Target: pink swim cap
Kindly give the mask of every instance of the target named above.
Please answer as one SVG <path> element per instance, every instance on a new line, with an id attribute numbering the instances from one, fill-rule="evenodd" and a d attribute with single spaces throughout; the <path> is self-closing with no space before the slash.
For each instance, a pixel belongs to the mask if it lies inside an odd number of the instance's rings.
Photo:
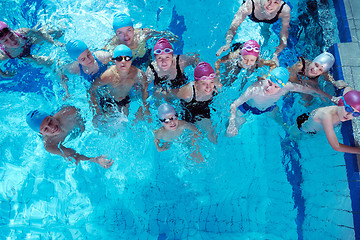
<path id="1" fill-rule="evenodd" d="M 169 41 L 168 40 L 164 38 L 160 38 L 156 43 L 154 47 L 154 54 L 158 55 L 171 53 L 174 51 L 171 51 L 168 50 L 168 52 L 166 51 L 161 51 L 165 49 L 166 49 L 170 49 L 173 50 L 173 48 Z M 158 52 L 160 53 L 157 53 Z"/>
<path id="2" fill-rule="evenodd" d="M 196 81 L 197 80 L 204 76 L 210 76 L 210 74 L 214 73 L 214 70 L 210 64 L 205 62 L 200 62 L 196 67 L 194 71 L 194 76 Z"/>
<path id="3" fill-rule="evenodd" d="M 248 55 L 252 55 L 256 57 L 258 57 L 260 52 L 260 45 L 254 40 L 250 40 L 246 42 L 245 43 L 241 51 L 241 55 L 243 56 Z"/>
<path id="4" fill-rule="evenodd" d="M 353 108 L 358 111 L 360 111 L 360 92 L 355 90 L 352 90 L 348 92 L 344 95 L 344 98 L 347 104 L 351 106 Z M 340 99 L 338 103 L 338 106 L 344 106 L 344 103 L 342 99 Z"/>

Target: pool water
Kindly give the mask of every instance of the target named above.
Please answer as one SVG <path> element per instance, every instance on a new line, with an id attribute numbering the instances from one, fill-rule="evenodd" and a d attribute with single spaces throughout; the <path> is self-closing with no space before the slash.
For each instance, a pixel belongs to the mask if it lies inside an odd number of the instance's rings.
<path id="1" fill-rule="evenodd" d="M 350 200 L 343 154 L 332 150 L 323 133 L 294 140 L 289 138 L 286 130 L 272 119 L 263 116 L 249 116 L 236 137 L 228 138 L 223 135 L 229 114 L 229 105 L 241 94 L 239 81 L 224 89 L 214 100 L 214 121 L 218 135 L 218 144 L 214 145 L 204 137 L 199 142 L 205 161 L 201 165 L 188 158 L 192 148 L 188 148 L 189 137 L 180 138 L 167 152 L 157 152 L 153 142 L 153 131 L 161 126 L 157 121 L 132 123 L 141 99 L 133 100 L 128 119 L 118 116 L 112 119 L 109 131 L 99 132 L 93 127 L 86 89 L 80 78 L 72 78 L 69 89 L 74 95 L 64 103 L 62 90 L 53 68 L 49 69 L 30 65 L 19 60 L 11 60 L 1 68 L 19 71 L 15 79 L 1 79 L 0 138 L 2 160 L 0 166 L 0 233 L 1 239 L 273 239 L 352 239 L 354 235 Z M 136 1 L 17 1 L 11 6 L 4 4 L 0 5 L 4 13 L 3 20 L 15 27 L 32 27 L 39 23 L 66 29 L 61 41 L 65 42 L 73 38 L 81 39 L 94 49 L 100 49 L 112 35 L 112 15 L 120 9 L 130 14 L 138 27 L 147 27 L 159 30 L 170 30 L 177 34 L 183 43 L 176 46 L 177 53 L 198 52 L 203 60 L 213 63 L 217 60 L 215 53 L 224 43 L 224 35 L 240 3 L 233 1 Z M 89 156 L 105 155 L 114 160 L 114 165 L 108 170 L 87 162 L 82 162 L 77 166 L 45 151 L 41 139 L 26 124 L 25 117 L 28 112 L 36 108 L 54 111 L 64 104 L 77 106 L 86 120 L 86 131 L 77 139 L 66 141 L 65 145 Z M 335 14 L 324 3 L 319 4 L 320 13 L 311 15 L 304 12 L 304 1 L 286 1 L 293 8 L 289 44 L 280 59 L 281 66 L 292 65 L 298 56 L 304 55 L 311 58 L 338 41 Z M 262 57 L 269 58 L 278 42 L 279 22 L 269 29 L 269 40 L 262 39 L 260 26 L 246 20 L 238 31 L 237 41 L 245 41 L 251 38 L 263 42 Z M 285 122 L 292 125 L 299 114 L 329 104 L 316 99 L 309 109 L 300 103 L 300 96 L 293 94 L 285 97 L 280 104 Z M 65 50 L 44 44 L 38 51 L 52 56 L 62 62 L 68 61 Z M 323 39 L 311 37 L 319 34 L 318 26 L 323 26 Z M 257 72 L 248 79 L 255 82 Z M 156 109 L 151 109 L 152 116 L 156 116 Z M 191 77 L 193 68 L 186 71 Z M 341 135 L 337 134 L 341 143 Z"/>

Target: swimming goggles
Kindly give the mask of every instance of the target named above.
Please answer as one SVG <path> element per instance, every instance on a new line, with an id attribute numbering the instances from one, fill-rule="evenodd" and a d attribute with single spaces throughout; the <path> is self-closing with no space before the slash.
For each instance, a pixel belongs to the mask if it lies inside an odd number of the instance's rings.
<path id="1" fill-rule="evenodd" d="M 243 49 L 250 52 L 250 51 L 259 52 L 260 50 L 260 48 L 258 47 L 253 47 L 249 45 L 248 45 L 244 47 L 243 48 Z"/>
<path id="2" fill-rule="evenodd" d="M 343 101 L 346 112 L 351 113 L 352 113 L 353 117 L 358 117 L 360 116 L 360 112 L 354 112 L 353 108 L 349 105 L 347 104 L 344 98 L 344 97 L 341 98 Z"/>
<path id="3" fill-rule="evenodd" d="M 214 79 L 216 75 L 215 73 L 212 73 L 208 76 L 203 76 L 200 78 L 195 77 L 195 80 L 203 80 Z"/>
<path id="4" fill-rule="evenodd" d="M 119 56 L 115 58 L 112 58 L 112 60 L 119 61 L 126 60 L 124 61 L 129 61 L 133 58 L 132 57 L 126 56 L 122 57 L 124 56 Z"/>
<path id="5" fill-rule="evenodd" d="M 280 79 L 279 80 L 276 76 L 272 75 L 271 74 L 270 72 L 268 75 L 268 78 L 270 78 L 270 82 L 271 81 L 277 84 L 282 88 L 283 87 L 287 84 L 285 83 Z"/>
<path id="6" fill-rule="evenodd" d="M 0 38 L 1 38 L 7 35 L 10 31 L 10 29 L 6 27 L 7 28 L 2 28 L 4 29 L 0 30 Z"/>
<path id="7" fill-rule="evenodd" d="M 171 121 L 176 120 L 178 118 L 178 114 L 176 113 L 173 117 L 161 119 L 159 119 L 160 121 L 161 122 L 166 124 L 170 122 Z"/>
<path id="8" fill-rule="evenodd" d="M 168 54 L 173 52 L 173 49 L 169 48 L 164 48 L 166 49 L 158 49 L 154 50 L 154 54 L 155 54 L 159 55 L 163 53 Z"/>

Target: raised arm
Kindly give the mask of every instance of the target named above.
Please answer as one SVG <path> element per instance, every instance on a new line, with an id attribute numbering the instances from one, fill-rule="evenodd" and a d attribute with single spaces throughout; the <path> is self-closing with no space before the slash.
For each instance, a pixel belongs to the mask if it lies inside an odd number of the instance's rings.
<path id="1" fill-rule="evenodd" d="M 335 97 L 325 92 L 318 88 L 315 88 L 309 85 L 304 86 L 302 85 L 290 82 L 289 83 L 288 81 L 287 86 L 289 86 L 289 91 L 294 92 L 298 92 L 308 94 L 313 96 L 318 97 L 319 95 L 328 99 L 331 101 L 336 103 L 337 100 L 339 100 Z"/>
<path id="2" fill-rule="evenodd" d="M 289 6 L 287 5 L 286 4 L 283 8 L 281 13 L 280 16 L 279 16 L 282 22 L 282 27 L 280 33 L 280 42 L 274 54 L 274 58 L 272 58 L 276 61 L 278 54 L 283 51 L 283 49 L 287 47 L 287 41 L 289 33 L 289 26 L 291 15 L 291 10 Z"/>
<path id="3" fill-rule="evenodd" d="M 224 63 L 230 60 L 237 58 L 240 54 L 241 49 L 236 50 L 235 52 L 231 52 L 228 54 L 219 59 L 215 62 L 215 72 L 219 77 L 220 73 L 220 64 L 223 63 Z"/>

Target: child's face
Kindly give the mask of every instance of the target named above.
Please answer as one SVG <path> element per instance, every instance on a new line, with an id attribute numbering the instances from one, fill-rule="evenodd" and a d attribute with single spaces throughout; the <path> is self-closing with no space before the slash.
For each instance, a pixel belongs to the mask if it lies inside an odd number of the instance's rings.
<path id="1" fill-rule="evenodd" d="M 116 35 L 122 44 L 129 45 L 133 42 L 134 38 L 134 28 L 130 26 L 126 27 L 123 27 L 116 30 Z"/>
<path id="2" fill-rule="evenodd" d="M 171 66 L 173 61 L 173 54 L 158 54 L 160 55 L 155 55 L 155 59 L 158 65 L 163 71 L 167 71 Z"/>
<path id="3" fill-rule="evenodd" d="M 323 66 L 316 62 L 313 62 L 309 65 L 307 75 L 310 77 L 315 77 L 319 76 L 325 72 L 325 70 Z"/>
<path id="4" fill-rule="evenodd" d="M 115 63 L 117 68 L 120 72 L 121 73 L 128 73 L 130 69 L 132 61 L 127 61 L 124 59 L 126 56 L 122 56 L 123 58 L 121 61 L 115 60 Z"/>
<path id="5" fill-rule="evenodd" d="M 345 106 L 343 106 L 339 107 L 339 109 L 338 114 L 340 121 L 344 122 L 350 120 L 352 120 L 354 117 L 352 112 L 347 112 L 345 108 Z M 354 113 L 355 112 L 360 112 L 358 111 L 357 110 L 353 108 Z"/>
<path id="6" fill-rule="evenodd" d="M 205 95 L 211 95 L 213 93 L 215 85 L 215 81 L 214 78 L 209 78 L 206 80 L 196 80 L 195 83 L 196 89 L 201 92 Z"/>
<path id="7" fill-rule="evenodd" d="M 166 118 L 162 119 L 162 124 L 166 130 L 171 131 L 175 131 L 177 129 L 178 125 L 178 118 L 176 114 L 172 115 L 167 115 Z"/>
<path id="8" fill-rule="evenodd" d="M 254 65 L 257 59 L 257 57 L 252 55 L 245 55 L 243 56 L 242 54 L 242 66 L 245 68 L 249 68 Z"/>
<path id="9" fill-rule="evenodd" d="M 47 116 L 43 121 L 40 126 L 40 134 L 48 136 L 55 136 L 61 133 L 62 129 L 61 129 L 59 121 L 53 117 L 51 116 Z"/>
<path id="10" fill-rule="evenodd" d="M 88 49 L 86 50 L 81 54 L 80 55 L 77 60 L 78 62 L 79 63 L 84 66 L 89 67 L 93 66 L 95 61 L 94 57 L 91 52 Z"/>
<path id="11" fill-rule="evenodd" d="M 265 12 L 269 14 L 274 12 L 278 10 L 281 0 L 263 0 L 263 8 L 265 11 Z"/>
<path id="12" fill-rule="evenodd" d="M 277 84 L 273 82 L 268 79 L 265 79 L 264 89 L 264 93 L 267 95 L 273 95 L 278 93 L 281 89 L 281 87 Z"/>
<path id="13" fill-rule="evenodd" d="M 0 44 L 1 44 L 7 47 L 12 48 L 17 48 L 19 47 L 19 43 L 18 38 L 14 33 L 10 31 L 9 33 L 2 38 L 1 37 Z"/>

